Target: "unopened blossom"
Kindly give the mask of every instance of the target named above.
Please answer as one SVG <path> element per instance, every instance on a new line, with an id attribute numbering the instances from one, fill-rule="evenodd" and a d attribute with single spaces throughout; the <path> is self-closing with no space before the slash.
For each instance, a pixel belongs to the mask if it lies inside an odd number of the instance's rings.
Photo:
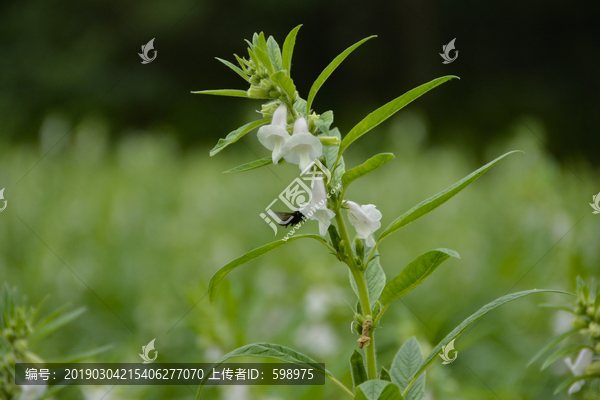
<path id="1" fill-rule="evenodd" d="M 282 148 L 284 145 L 291 137 L 286 129 L 287 125 L 287 107 L 282 103 L 273 114 L 272 120 L 271 124 L 264 126 L 260 128 L 257 135 L 260 142 L 266 148 L 272 151 L 272 156 L 273 164 L 277 164 L 283 156 L 282 152 Z"/>
<path id="2" fill-rule="evenodd" d="M 327 200 L 325 186 L 322 178 L 317 178 L 312 180 L 312 198 L 310 203 L 305 204 L 301 207 L 300 212 L 312 220 L 317 220 L 319 223 L 319 232 L 322 237 L 326 236 L 328 229 L 331 224 L 331 219 L 335 217 L 335 213 L 327 208 Z"/>
<path id="3" fill-rule="evenodd" d="M 305 171 L 314 160 L 322 156 L 322 145 L 320 140 L 309 132 L 308 126 L 306 121 L 302 116 L 295 121 L 292 135 L 282 148 L 283 156 L 287 162 L 299 165 L 301 171 Z"/>
<path id="4" fill-rule="evenodd" d="M 373 235 L 374 232 L 378 230 L 381 226 L 380 220 L 382 217 L 381 211 L 377 210 L 375 205 L 371 204 L 365 205 L 360 205 L 351 201 L 347 201 L 345 204 L 349 221 L 357 231 L 357 236 L 361 239 L 367 240 L 366 241 L 367 246 L 372 247 L 376 245 Z"/>
<path id="5" fill-rule="evenodd" d="M 594 353 L 591 349 L 587 348 L 583 348 L 580 352 L 574 364 L 570 358 L 565 358 L 565 362 L 569 369 L 570 369 L 574 376 L 579 376 L 583 375 L 585 368 L 590 365 L 593 359 Z M 569 389 L 568 394 L 570 395 L 579 391 L 584 384 L 586 380 L 579 380 L 571 385 Z"/>

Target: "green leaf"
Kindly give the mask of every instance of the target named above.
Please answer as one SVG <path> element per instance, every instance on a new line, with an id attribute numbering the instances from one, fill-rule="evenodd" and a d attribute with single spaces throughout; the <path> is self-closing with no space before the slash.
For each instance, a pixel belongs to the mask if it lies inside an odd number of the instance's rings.
<path id="1" fill-rule="evenodd" d="M 105 352 L 109 350 L 114 346 L 110 345 L 107 345 L 95 349 L 69 356 L 63 359 L 52 361 L 50 362 L 55 363 L 75 363 L 93 357 L 97 355 Z"/>
<path id="2" fill-rule="evenodd" d="M 374 256 L 369 263 L 365 271 L 365 277 L 370 304 L 375 305 L 386 285 L 386 276 L 379 261 L 380 257 Z M 350 284 L 358 298 L 358 290 L 352 273 L 350 273 Z M 372 310 L 365 310 L 370 315 Z"/>
<path id="3" fill-rule="evenodd" d="M 267 69 L 269 76 L 273 75 L 275 72 L 274 66 L 273 66 L 269 57 L 269 56 L 266 51 L 259 47 L 255 47 L 253 51 L 256 57 L 263 66 Z"/>
<path id="4" fill-rule="evenodd" d="M 343 153 L 348 146 L 356 140 L 374 128 L 411 102 L 432 89 L 451 79 L 459 77 L 453 76 L 444 76 L 436 79 L 411 90 L 399 97 L 391 101 L 368 115 L 354 127 L 345 137 L 341 144 L 340 153 Z"/>
<path id="5" fill-rule="evenodd" d="M 293 108 L 299 113 L 306 117 L 307 116 L 306 107 L 306 101 L 303 99 L 299 97 L 298 96 L 293 105 Z"/>
<path id="6" fill-rule="evenodd" d="M 329 128 L 333 122 L 333 111 L 330 110 L 323 113 L 316 119 L 314 121 L 315 124 L 320 131 L 330 137 L 329 132 Z"/>
<path id="7" fill-rule="evenodd" d="M 264 32 L 260 32 L 257 39 L 257 46 L 265 52 L 268 52 L 268 49 Z"/>
<path id="8" fill-rule="evenodd" d="M 226 60 L 216 57 L 215 57 L 217 60 L 221 62 L 227 66 L 239 75 L 246 81 L 248 82 L 250 78 L 244 71 L 230 62 Z"/>
<path id="9" fill-rule="evenodd" d="M 394 384 L 388 381 L 382 380 L 370 380 L 357 387 L 355 395 L 355 400 L 402 400 L 399 388 Z"/>
<path id="10" fill-rule="evenodd" d="M 448 249 L 440 248 L 426 253 L 418 257 L 410 263 L 395 277 L 386 284 L 381 297 L 381 302 L 384 308 L 388 306 L 393 300 L 400 298 L 423 282 L 428 277 L 445 261 L 450 257 L 460 258 L 457 252 Z"/>
<path id="11" fill-rule="evenodd" d="M 215 95 L 220 96 L 239 97 L 251 99 L 260 99 L 257 97 L 248 97 L 247 91 L 243 90 L 229 89 L 222 89 L 218 90 L 211 90 L 193 91 L 190 93 L 194 94 L 198 94 Z M 262 98 L 267 100 L 267 97 Z"/>
<path id="12" fill-rule="evenodd" d="M 378 245 L 385 237 L 411 223 L 430 212 L 444 203 L 464 189 L 487 171 L 500 160 L 509 155 L 519 151 L 511 151 L 499 157 L 475 171 L 461 180 L 439 193 L 417 205 L 399 217 L 388 226 L 378 239 Z"/>
<path id="13" fill-rule="evenodd" d="M 254 129 L 271 122 L 271 119 L 262 119 L 260 120 L 254 121 L 246 124 L 231 132 L 224 138 L 219 139 L 217 145 L 209 152 L 210 156 L 213 156 L 221 151 L 226 147 L 242 138 L 246 134 Z"/>
<path id="14" fill-rule="evenodd" d="M 255 249 L 230 262 L 214 274 L 209 284 L 209 301 L 212 303 L 215 297 L 220 281 L 232 270 L 250 261 L 260 257 L 276 249 L 277 248 L 301 238 L 312 238 L 328 246 L 327 243 L 321 236 L 310 234 L 303 235 L 295 235 L 290 237 L 286 240 L 279 240 Z"/>
<path id="15" fill-rule="evenodd" d="M 544 289 L 535 289 L 514 293 L 503 296 L 489 303 L 467 318 L 443 339 L 432 351 L 421 365 L 417 371 L 412 377 L 408 384 L 408 388 L 413 385 L 419 376 L 437 357 L 443 346 L 445 346 L 451 341 L 455 339 L 470 326 L 491 311 L 509 302 L 534 293 L 553 293 L 570 294 L 570 293 L 558 290 Z M 406 391 L 405 388 L 403 395 Z"/>
<path id="16" fill-rule="evenodd" d="M 366 371 L 363 358 L 361 354 L 355 349 L 352 354 L 350 358 L 350 363 L 351 373 L 353 381 L 354 386 L 354 390 L 363 383 L 368 380 L 367 372 Z"/>
<path id="17" fill-rule="evenodd" d="M 288 35 L 285 40 L 283 46 L 283 52 L 282 56 L 283 64 L 283 69 L 287 71 L 288 76 L 291 76 L 291 65 L 294 48 L 297 34 L 302 25 L 299 25 L 293 29 Z"/>
<path id="18" fill-rule="evenodd" d="M 593 379 L 598 378 L 598 376 L 593 374 L 589 374 L 587 375 L 581 375 L 572 377 L 564 381 L 558 386 L 554 392 L 554 396 L 560 392 L 574 383 L 581 380 Z"/>
<path id="19" fill-rule="evenodd" d="M 271 81 L 283 90 L 283 91 L 288 97 L 292 102 L 296 97 L 296 88 L 292 79 L 288 76 L 282 71 L 274 73 L 271 77 Z"/>
<path id="20" fill-rule="evenodd" d="M 307 103 L 307 109 L 309 113 L 314 99 L 318 91 L 335 69 L 341 64 L 344 59 L 358 47 L 365 42 L 370 39 L 376 37 L 375 35 L 366 38 L 349 47 L 343 52 L 334 59 L 323 71 L 318 77 L 313 84 L 309 92 Z"/>
<path id="21" fill-rule="evenodd" d="M 40 339 L 50 334 L 79 317 L 86 310 L 84 306 L 73 311 L 66 313 L 61 313 L 43 324 L 38 325 L 35 331 L 30 337 L 30 339 L 32 342 Z"/>
<path id="22" fill-rule="evenodd" d="M 342 180 L 343 187 L 347 187 L 350 183 L 359 178 L 377 169 L 386 163 L 390 161 L 396 157 L 391 153 L 382 153 L 374 156 L 359 166 L 351 169 L 344 173 Z"/>
<path id="23" fill-rule="evenodd" d="M 333 168 L 338 155 L 339 145 L 337 146 L 323 146 L 323 156 L 325 160 L 326 166 L 331 172 Z M 337 127 L 329 131 L 329 136 L 337 137 L 341 140 L 341 135 Z"/>
<path id="24" fill-rule="evenodd" d="M 574 345 L 569 345 L 559 350 L 554 353 L 545 361 L 540 370 L 544 370 L 545 369 L 557 360 L 571 353 L 587 348 L 591 349 L 593 352 L 593 348 L 587 345 L 573 344 Z"/>
<path id="25" fill-rule="evenodd" d="M 343 175 L 345 172 L 345 165 L 344 158 L 340 156 L 338 162 L 337 160 L 337 165 L 335 168 L 335 172 L 333 173 L 332 184 L 333 187 L 337 187 L 338 184 L 341 185 Z M 339 146 L 335 146 L 338 148 L 339 150 Z"/>
<path id="26" fill-rule="evenodd" d="M 405 390 L 412 376 L 418 369 L 424 359 L 418 342 L 414 336 L 403 344 L 394 358 L 390 372 L 391 380 L 394 384 L 398 385 L 401 391 Z M 423 373 L 405 396 L 406 399 L 414 400 L 424 398 L 425 390 L 425 373 Z"/>
<path id="27" fill-rule="evenodd" d="M 266 157 L 247 163 L 246 163 L 236 167 L 223 172 L 224 173 L 234 173 L 243 172 L 251 170 L 260 168 L 268 165 L 273 164 L 272 157 Z M 282 158 L 277 164 L 281 164 L 286 161 Z"/>
<path id="28" fill-rule="evenodd" d="M 382 366 L 381 369 L 380 376 L 380 380 L 390 381 L 391 383 L 391 376 L 389 372 L 386 368 Z"/>
<path id="29" fill-rule="evenodd" d="M 553 347 L 561 341 L 568 337 L 569 336 L 578 332 L 579 328 L 575 328 L 571 330 L 564 333 L 560 335 L 555 338 L 537 353 L 528 364 L 527 367 L 528 367 L 536 361 Z"/>
<path id="30" fill-rule="evenodd" d="M 278 44 L 272 36 L 269 36 L 267 43 L 268 52 L 271 62 L 274 67 L 275 71 L 279 71 L 283 69 L 282 57 L 280 49 Z"/>

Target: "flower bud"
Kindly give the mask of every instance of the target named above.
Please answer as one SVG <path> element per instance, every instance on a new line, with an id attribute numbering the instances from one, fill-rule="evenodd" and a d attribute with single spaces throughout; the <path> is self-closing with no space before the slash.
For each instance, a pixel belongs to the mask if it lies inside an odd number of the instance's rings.
<path id="1" fill-rule="evenodd" d="M 248 93 L 248 97 L 253 98 L 265 98 L 269 96 L 269 91 L 266 90 L 258 86 L 252 85 L 249 89 L 247 93 Z"/>
<path id="2" fill-rule="evenodd" d="M 334 136 L 319 136 L 320 142 L 321 140 L 322 145 L 327 146 L 338 145 L 340 144 L 340 140 L 338 137 Z"/>
<path id="3" fill-rule="evenodd" d="M 599 324 L 595 322 L 591 322 L 588 329 L 591 337 L 595 339 L 600 338 L 600 326 Z"/>
<path id="4" fill-rule="evenodd" d="M 330 236 L 332 247 L 339 252 L 339 247 L 340 241 L 341 239 L 335 226 L 331 224 L 328 228 L 328 231 Z"/>
<path id="5" fill-rule="evenodd" d="M 584 374 L 596 375 L 600 375 L 600 361 L 594 361 L 584 369 Z"/>
<path id="6" fill-rule="evenodd" d="M 357 257 L 362 261 L 363 259 L 364 261 L 364 247 L 361 239 L 357 237 L 356 236 L 355 243 L 355 249 Z"/>
<path id="7" fill-rule="evenodd" d="M 591 317 L 592 318 L 594 318 L 596 311 L 593 305 L 594 304 L 587 306 L 587 315 Z"/>
<path id="8" fill-rule="evenodd" d="M 588 325 L 589 321 L 590 320 L 584 317 L 576 317 L 573 322 L 574 326 L 577 328 L 586 328 Z"/>

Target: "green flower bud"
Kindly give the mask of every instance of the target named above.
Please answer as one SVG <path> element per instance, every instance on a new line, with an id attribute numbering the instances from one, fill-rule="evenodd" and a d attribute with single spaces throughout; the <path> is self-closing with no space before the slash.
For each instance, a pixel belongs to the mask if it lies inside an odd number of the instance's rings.
<path id="1" fill-rule="evenodd" d="M 356 236 L 355 243 L 355 249 L 357 257 L 361 260 L 364 260 L 364 247 L 361 239 L 357 237 Z"/>
<path id="2" fill-rule="evenodd" d="M 338 251 L 340 251 L 339 245 L 341 240 L 341 239 L 338 232 L 336 227 L 332 224 L 328 227 L 328 231 L 330 236 L 332 247 Z"/>
<path id="3" fill-rule="evenodd" d="M 342 255 L 342 256 L 346 254 L 346 245 L 344 241 L 345 240 L 340 240 L 339 245 L 339 254 Z"/>
<path id="4" fill-rule="evenodd" d="M 278 98 L 280 97 L 280 93 L 276 90 L 273 90 L 269 92 L 269 96 L 272 98 Z"/>
<path id="5" fill-rule="evenodd" d="M 14 348 L 19 352 L 24 352 L 27 348 L 27 341 L 24 339 L 17 339 L 14 344 Z"/>
<path id="6" fill-rule="evenodd" d="M 269 91 L 266 90 L 260 87 L 253 85 L 252 85 L 248 91 L 248 97 L 253 98 L 265 98 L 269 96 Z"/>
<path id="7" fill-rule="evenodd" d="M 590 364 L 584 369 L 584 374 L 589 374 L 600 375 L 600 361 L 595 361 Z"/>
<path id="8" fill-rule="evenodd" d="M 584 317 L 576 317 L 573 322 L 574 326 L 577 328 L 586 328 L 588 325 L 589 321 L 590 320 Z"/>
<path id="9" fill-rule="evenodd" d="M 600 326 L 599 324 L 595 322 L 591 322 L 588 329 L 591 337 L 595 339 L 598 338 L 600 338 Z"/>
<path id="10" fill-rule="evenodd" d="M 582 305 L 581 304 L 577 304 L 574 309 L 574 313 L 578 315 L 581 315 L 585 313 L 585 307 Z"/>
<path id="11" fill-rule="evenodd" d="M 587 315 L 593 318 L 594 318 L 596 311 L 593 305 L 591 305 L 587 307 Z"/>
<path id="12" fill-rule="evenodd" d="M 258 86 L 260 83 L 260 77 L 259 79 L 256 75 L 252 75 L 249 81 L 250 81 L 251 84 L 254 85 Z"/>
<path id="13" fill-rule="evenodd" d="M 270 80 L 266 79 L 262 79 L 260 82 L 259 86 L 264 89 L 268 91 L 270 91 L 273 87 L 273 86 Z"/>
<path id="14" fill-rule="evenodd" d="M 321 140 L 322 145 L 327 146 L 335 146 L 340 144 L 340 140 L 338 137 L 334 136 L 319 136 L 320 142 Z"/>

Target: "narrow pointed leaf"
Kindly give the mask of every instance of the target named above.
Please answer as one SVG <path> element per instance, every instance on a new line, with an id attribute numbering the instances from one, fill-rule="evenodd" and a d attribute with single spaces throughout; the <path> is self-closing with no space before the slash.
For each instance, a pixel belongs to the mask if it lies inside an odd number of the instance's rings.
<path id="1" fill-rule="evenodd" d="M 402 400 L 399 388 L 391 382 L 383 380 L 370 380 L 357 387 L 355 395 L 355 400 Z"/>
<path id="2" fill-rule="evenodd" d="M 257 97 L 248 97 L 247 91 L 243 90 L 229 89 L 220 89 L 218 90 L 211 90 L 193 91 L 190 93 L 195 94 L 215 95 L 219 96 L 238 97 L 250 99 L 261 99 Z M 267 100 L 267 97 L 262 98 Z"/>
<path id="3" fill-rule="evenodd" d="M 292 102 L 296 97 L 296 88 L 292 79 L 288 76 L 282 71 L 274 73 L 271 77 L 271 81 L 282 89 L 287 96 Z"/>
<path id="4" fill-rule="evenodd" d="M 106 345 L 98 348 L 81 353 L 69 356 L 63 359 L 50 361 L 50 362 L 55 363 L 74 363 L 79 362 L 83 360 L 88 359 L 97 355 L 105 352 L 109 350 L 114 346 L 111 345 Z"/>
<path id="5" fill-rule="evenodd" d="M 263 31 L 258 35 L 257 46 L 260 48 L 265 52 L 268 52 L 268 49 L 266 39 Z"/>
<path id="6" fill-rule="evenodd" d="M 341 145 L 340 153 L 344 152 L 346 148 L 356 140 L 371 130 L 390 117 L 398 111 L 416 99 L 432 89 L 451 79 L 459 78 L 455 76 L 444 76 L 436 79 L 411 90 L 399 97 L 391 101 L 368 115 L 354 127 L 351 130 L 344 138 Z"/>
<path id="7" fill-rule="evenodd" d="M 263 119 L 248 123 L 231 132 L 224 138 L 219 139 L 217 145 L 209 152 L 210 156 L 213 156 L 221 151 L 226 147 L 242 138 L 245 135 L 254 129 L 271 122 L 271 119 Z"/>
<path id="8" fill-rule="evenodd" d="M 321 236 L 309 234 L 297 235 L 292 236 L 286 240 L 279 240 L 255 249 L 230 262 L 214 274 L 209 284 L 209 301 L 212 303 L 215 297 L 219 284 L 224 277 L 227 274 L 234 269 L 246 263 L 262 256 L 284 245 L 292 242 L 298 239 L 307 238 L 312 238 L 328 246 L 326 241 Z"/>
<path id="9" fill-rule="evenodd" d="M 260 159 L 247 163 L 241 165 L 231 169 L 223 172 L 224 173 L 234 173 L 243 172 L 251 170 L 256 169 L 273 164 L 272 157 L 266 157 L 261 159 Z M 283 158 L 277 164 L 281 164 L 285 162 Z"/>
<path id="10" fill-rule="evenodd" d="M 451 257 L 460 258 L 457 252 L 449 249 L 440 248 L 426 253 L 418 257 L 410 263 L 395 277 L 386 284 L 381 296 L 381 303 L 384 308 L 388 306 L 393 300 L 400 298 L 423 282 L 428 277 L 445 261 Z"/>
<path id="11" fill-rule="evenodd" d="M 358 47 L 365 42 L 370 39 L 376 37 L 375 35 L 366 38 L 349 47 L 343 52 L 334 59 L 323 71 L 318 77 L 313 84 L 309 92 L 307 103 L 307 109 L 309 113 L 314 99 L 318 91 L 324 83 L 337 67 L 341 64 L 344 59 Z"/>
<path id="12" fill-rule="evenodd" d="M 560 335 L 555 338 L 537 353 L 531 360 L 528 364 L 527 367 L 528 367 L 536 361 L 553 347 L 561 341 L 573 334 L 577 333 L 579 330 L 579 328 L 575 328 L 571 330 L 564 333 Z"/>
<path id="13" fill-rule="evenodd" d="M 390 373 L 386 368 L 382 366 L 381 369 L 380 376 L 380 380 L 390 381 L 391 383 L 391 377 Z"/>
<path id="14" fill-rule="evenodd" d="M 412 376 L 418 369 L 424 359 L 418 342 L 415 337 L 412 337 L 403 344 L 394 358 L 390 371 L 391 381 L 399 387 L 401 391 L 405 390 Z M 423 373 L 405 396 L 406 399 L 414 400 L 422 398 L 425 392 L 425 373 Z"/>
<path id="15" fill-rule="evenodd" d="M 374 156 L 361 165 L 351 169 L 345 172 L 342 178 L 342 183 L 344 187 L 347 187 L 350 183 L 363 176 L 377 169 L 386 163 L 390 161 L 396 157 L 391 153 L 382 153 Z"/>
<path id="16" fill-rule="evenodd" d="M 370 261 L 365 272 L 365 277 L 369 299 L 369 302 L 373 307 L 379 298 L 386 284 L 386 276 L 379 261 L 380 257 L 373 257 Z M 350 284 L 358 298 L 358 290 L 352 273 L 350 273 Z M 368 310 L 366 314 L 370 314 L 372 310 Z"/>
<path id="17" fill-rule="evenodd" d="M 466 319 L 451 332 L 437 345 L 423 362 L 417 371 L 412 377 L 408 384 L 408 388 L 413 385 L 422 372 L 437 358 L 443 346 L 445 346 L 451 341 L 455 339 L 470 326 L 491 311 L 507 303 L 528 295 L 535 293 L 558 293 L 570 295 L 570 293 L 558 290 L 544 289 L 535 289 L 533 290 L 523 291 L 503 296 L 487 304 Z M 403 395 L 407 391 L 405 388 Z"/>
<path id="18" fill-rule="evenodd" d="M 226 60 L 216 57 L 216 59 L 226 65 L 244 79 L 244 80 L 249 81 L 249 76 L 241 69 L 230 62 Z"/>
<path id="19" fill-rule="evenodd" d="M 542 371 L 559 359 L 562 358 L 571 353 L 576 352 L 585 348 L 588 348 L 593 351 L 593 348 L 587 345 L 575 344 L 564 347 L 557 351 L 550 356 L 548 358 L 544 363 L 541 368 Z"/>
<path id="20" fill-rule="evenodd" d="M 270 76 L 271 75 L 275 73 L 275 71 L 274 66 L 273 66 L 269 57 L 269 56 L 266 51 L 259 47 L 255 47 L 254 49 L 254 53 L 259 62 L 264 65 L 264 66 L 267 70 Z"/>
<path id="21" fill-rule="evenodd" d="M 564 381 L 558 386 L 554 392 L 554 396 L 560 392 L 570 386 L 574 383 L 579 381 L 582 380 L 593 379 L 598 378 L 598 376 L 593 374 L 590 374 L 586 375 L 581 375 L 572 377 Z"/>
<path id="22" fill-rule="evenodd" d="M 67 313 L 62 314 L 35 331 L 31 336 L 30 339 L 32 342 L 40 339 L 50 334 L 79 317 L 79 316 L 86 311 L 85 307 L 82 307 Z"/>
<path id="23" fill-rule="evenodd" d="M 272 36 L 268 36 L 267 45 L 269 57 L 274 67 L 275 71 L 279 71 L 283 69 L 282 58 L 281 51 L 278 44 Z"/>
<path id="24" fill-rule="evenodd" d="M 282 53 L 283 69 L 287 71 L 288 76 L 291 76 L 291 65 L 293 53 L 294 48 L 297 34 L 302 25 L 298 25 L 289 33 L 284 42 L 283 47 Z"/>
<path id="25" fill-rule="evenodd" d="M 385 238 L 394 232 L 415 221 L 446 202 L 465 188 L 486 172 L 499 161 L 509 155 L 520 151 L 511 151 L 501 156 L 480 168 L 441 192 L 420 203 L 399 217 L 388 226 L 378 239 L 377 243 L 379 243 Z"/>
<path id="26" fill-rule="evenodd" d="M 367 372 L 366 371 L 363 358 L 361 354 L 355 349 L 352 354 L 350 358 L 350 363 L 351 373 L 353 381 L 354 386 L 354 390 L 363 383 L 368 380 Z"/>

